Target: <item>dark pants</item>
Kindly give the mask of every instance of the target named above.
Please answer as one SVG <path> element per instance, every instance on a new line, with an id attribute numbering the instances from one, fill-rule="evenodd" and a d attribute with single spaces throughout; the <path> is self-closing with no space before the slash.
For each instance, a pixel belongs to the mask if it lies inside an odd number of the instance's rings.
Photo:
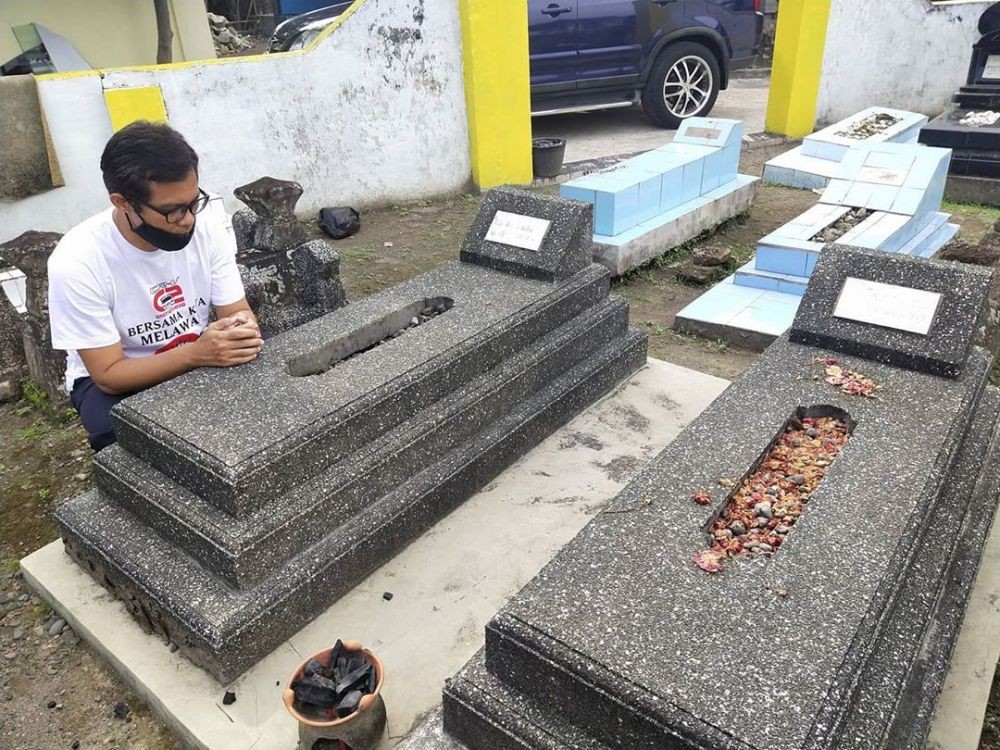
<path id="1" fill-rule="evenodd" d="M 75 379 L 70 397 L 72 404 L 79 414 L 83 425 L 87 432 L 91 447 L 96 452 L 115 442 L 116 438 L 110 415 L 111 408 L 130 394 L 110 395 L 100 390 L 90 377 Z"/>

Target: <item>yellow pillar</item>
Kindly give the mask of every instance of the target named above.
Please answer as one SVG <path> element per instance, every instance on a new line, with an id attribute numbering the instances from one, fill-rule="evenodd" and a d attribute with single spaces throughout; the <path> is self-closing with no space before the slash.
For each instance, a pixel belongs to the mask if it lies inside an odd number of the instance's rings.
<path id="1" fill-rule="evenodd" d="M 769 97 L 765 125 L 766 131 L 797 138 L 805 136 L 814 131 L 819 87 L 831 0 L 781 0 L 779 4 Z"/>
<path id="2" fill-rule="evenodd" d="M 459 0 L 462 29 L 464 78 L 473 180 L 482 189 L 506 183 L 529 183 L 532 178 L 531 146 L 530 93 L 527 5 L 523 0 Z"/>
<path id="3" fill-rule="evenodd" d="M 103 91 L 113 130 L 116 132 L 125 126 L 138 120 L 148 120 L 154 122 L 167 122 L 167 114 L 160 86 L 146 86 L 140 87 L 109 89 Z"/>

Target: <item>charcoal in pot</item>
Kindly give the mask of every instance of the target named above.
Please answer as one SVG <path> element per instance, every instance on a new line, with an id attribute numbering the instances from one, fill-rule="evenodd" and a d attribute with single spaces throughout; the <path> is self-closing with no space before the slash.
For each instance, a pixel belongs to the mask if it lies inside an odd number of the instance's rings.
<path id="1" fill-rule="evenodd" d="M 303 678 L 292 686 L 296 699 L 303 704 L 308 704 L 323 708 L 329 708 L 335 705 L 337 696 L 335 685 L 333 681 L 320 675 L 310 675 Z"/>
<path id="2" fill-rule="evenodd" d="M 342 695 L 350 691 L 360 684 L 367 682 L 368 675 L 371 670 L 371 664 L 365 661 L 363 666 L 349 672 L 339 679 L 336 685 L 336 691 L 338 695 Z"/>
<path id="3" fill-rule="evenodd" d="M 324 669 L 323 665 L 317 659 L 310 659 L 304 669 L 304 675 L 323 675 Z"/>
<path id="4" fill-rule="evenodd" d="M 337 705 L 336 710 L 339 718 L 343 718 L 357 711 L 361 699 L 364 694 L 359 690 L 352 690 L 345 695 Z"/>
<path id="5" fill-rule="evenodd" d="M 333 674 L 336 666 L 337 660 L 341 658 L 343 653 L 343 646 L 342 641 L 338 639 L 331 651 L 328 662 L 327 673 L 328 676 Z"/>

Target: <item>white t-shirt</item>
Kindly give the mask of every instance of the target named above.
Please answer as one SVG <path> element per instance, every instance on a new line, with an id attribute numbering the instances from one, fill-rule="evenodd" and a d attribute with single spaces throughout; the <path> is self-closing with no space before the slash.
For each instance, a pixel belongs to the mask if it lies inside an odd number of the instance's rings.
<path id="1" fill-rule="evenodd" d="M 67 350 L 66 389 L 71 392 L 75 380 L 89 375 L 76 350 L 109 346 L 121 341 L 125 357 L 133 358 L 153 355 L 196 340 L 209 322 L 210 306 L 224 306 L 238 301 L 245 295 L 235 260 L 236 248 L 235 239 L 225 226 L 222 212 L 207 210 L 198 215 L 194 234 L 188 245 L 178 252 L 142 251 L 129 243 L 114 224 L 112 207 L 70 229 L 61 239 L 48 260 L 49 306 L 53 348 Z"/>

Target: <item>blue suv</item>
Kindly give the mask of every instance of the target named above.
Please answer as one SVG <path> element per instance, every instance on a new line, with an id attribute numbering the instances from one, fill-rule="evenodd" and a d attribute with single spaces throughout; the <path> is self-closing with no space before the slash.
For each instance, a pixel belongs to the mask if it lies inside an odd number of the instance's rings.
<path id="1" fill-rule="evenodd" d="M 532 113 L 538 115 L 626 106 L 640 102 L 650 120 L 661 127 L 676 128 L 684 118 L 708 115 L 720 90 L 728 86 L 730 62 L 754 56 L 760 44 L 763 23 L 759 0 L 528 0 Z M 301 48 L 318 35 L 328 23 L 346 10 L 352 3 L 344 2 L 291 18 L 277 27 L 269 45 L 272 52 Z M 511 2 L 517 0 L 481 0 L 485 2 Z"/>

